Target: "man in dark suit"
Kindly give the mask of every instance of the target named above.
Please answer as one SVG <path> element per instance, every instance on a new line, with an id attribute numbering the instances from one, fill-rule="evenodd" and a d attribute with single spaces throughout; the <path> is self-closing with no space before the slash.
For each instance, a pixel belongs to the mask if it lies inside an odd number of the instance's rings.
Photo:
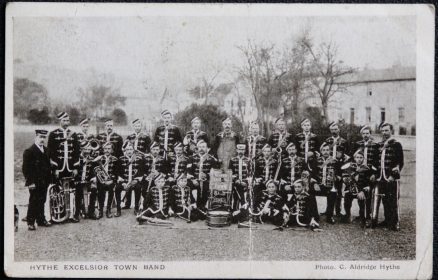
<path id="1" fill-rule="evenodd" d="M 23 163 L 22 170 L 26 181 L 24 186 L 28 187 L 30 195 L 27 216 L 28 230 L 35 230 L 35 220 L 39 226 L 43 226 L 48 227 L 52 224 L 46 220 L 44 214 L 44 205 L 46 200 L 47 192 L 51 177 L 50 162 L 47 149 L 44 145 L 47 138 L 48 130 L 36 130 L 35 143 L 23 152 Z"/>

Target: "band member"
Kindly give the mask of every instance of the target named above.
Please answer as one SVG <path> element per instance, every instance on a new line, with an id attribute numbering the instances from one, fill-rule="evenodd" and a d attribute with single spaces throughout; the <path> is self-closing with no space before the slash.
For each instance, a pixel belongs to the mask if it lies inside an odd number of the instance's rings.
<path id="1" fill-rule="evenodd" d="M 84 141 L 88 141 L 94 138 L 94 135 L 89 133 L 90 121 L 90 119 L 88 118 L 82 118 L 84 119 L 80 120 L 79 124 L 81 131 L 77 133 L 77 135 L 79 143 L 81 143 Z"/>
<path id="2" fill-rule="evenodd" d="M 266 144 L 261 151 L 263 156 L 255 160 L 254 165 L 254 176 L 255 180 L 253 188 L 253 196 L 254 202 L 253 206 L 258 205 L 262 196 L 266 186 L 265 183 L 272 179 L 277 180 L 276 175 L 279 176 L 278 164 L 277 160 L 272 156 L 272 149 L 270 145 Z"/>
<path id="3" fill-rule="evenodd" d="M 321 146 L 320 151 L 321 155 L 316 162 L 316 166 L 312 168 L 313 173 L 312 177 L 317 179 L 318 183 L 318 187 L 316 187 L 316 191 L 319 191 L 323 194 L 327 196 L 327 200 L 326 213 L 327 222 L 334 224 L 335 222 L 333 216 L 336 199 L 338 195 L 338 189 L 337 191 L 338 182 L 341 178 L 339 174 L 339 166 L 338 161 L 334 158 L 330 156 L 330 146 L 324 142 Z"/>
<path id="4" fill-rule="evenodd" d="M 168 166 L 167 162 L 164 157 L 160 156 L 160 146 L 157 142 L 153 142 L 150 147 L 151 153 L 146 155 L 144 158 L 145 160 L 145 182 L 142 190 L 142 194 L 144 199 L 143 202 L 146 203 L 147 202 L 146 197 L 149 190 L 153 183 L 153 179 L 160 174 L 168 174 Z M 143 210 L 147 208 L 147 204 L 144 204 Z"/>
<path id="5" fill-rule="evenodd" d="M 371 212 L 371 195 L 370 178 L 373 172 L 368 166 L 364 164 L 364 154 L 361 150 L 357 150 L 354 154 L 354 163 L 348 163 L 342 166 L 342 175 L 345 188 L 344 189 L 344 206 L 346 214 L 342 221 L 345 223 L 350 223 L 352 201 L 356 197 L 359 207 L 359 215 L 362 228 L 366 226 L 370 226 Z"/>
<path id="6" fill-rule="evenodd" d="M 306 117 L 301 123 L 302 132 L 296 135 L 296 145 L 298 152 L 298 156 L 302 157 L 306 163 L 313 160 L 316 160 L 317 156 L 318 147 L 320 146 L 317 135 L 311 132 L 311 121 Z"/>
<path id="7" fill-rule="evenodd" d="M 152 142 L 150 137 L 145 133 L 142 131 L 143 127 L 143 126 L 142 122 L 138 119 L 134 119 L 136 120 L 132 121 L 132 126 L 134 130 L 134 133 L 130 134 L 128 138 L 131 142 L 133 145 L 134 151 L 138 152 L 143 155 L 144 155 L 150 152 L 149 148 Z"/>
<path id="8" fill-rule="evenodd" d="M 170 157 L 169 156 L 168 167 L 168 174 L 167 180 L 171 185 L 175 184 L 175 181 L 178 176 L 182 174 L 187 172 L 187 166 L 189 162 L 189 158 L 185 156 L 183 150 L 183 146 L 181 142 L 175 144 L 174 149 L 174 155 Z"/>
<path id="9" fill-rule="evenodd" d="M 330 156 L 337 160 L 339 167 L 348 161 L 350 157 L 346 154 L 349 152 L 348 142 L 340 136 L 340 131 L 339 126 L 337 122 L 332 122 L 328 125 L 332 136 L 326 139 L 325 142 L 329 145 L 330 149 Z M 342 181 L 340 180 L 336 183 L 337 185 L 338 195 L 337 195 L 335 207 L 336 213 L 337 216 L 341 216 L 342 194 Z"/>
<path id="10" fill-rule="evenodd" d="M 25 179 L 25 185 L 29 190 L 29 202 L 27 214 L 27 219 L 28 229 L 32 231 L 35 230 L 35 220 L 39 226 L 43 226 L 48 227 L 52 224 L 46 220 L 44 213 L 44 206 L 46 199 L 48 186 L 49 186 L 51 178 L 51 172 L 49 156 L 47 149 L 44 145 L 47 138 L 48 131 L 44 130 L 36 130 L 36 135 L 34 144 L 23 152 L 23 162 L 22 169 Z"/>
<path id="11" fill-rule="evenodd" d="M 95 177 L 91 180 L 97 183 L 97 192 L 99 208 L 99 213 L 97 219 L 103 218 L 103 213 L 105 202 L 105 198 L 107 193 L 108 193 L 106 205 L 106 218 L 112 218 L 113 216 L 111 212 L 112 203 L 114 196 L 114 190 L 118 176 L 117 172 L 119 169 L 118 163 L 119 164 L 118 158 L 113 155 L 113 144 L 110 142 L 108 142 L 103 145 L 103 155 L 99 156 L 93 161 L 95 167 L 93 168 Z M 94 208 L 95 202 L 94 198 L 90 198 L 90 213 L 94 213 Z M 118 209 L 118 213 L 120 205 L 118 203 Z"/>
<path id="12" fill-rule="evenodd" d="M 118 158 L 123 155 L 122 148 L 123 142 L 123 138 L 113 130 L 114 123 L 112 119 L 107 119 L 104 124 L 105 126 L 105 132 L 101 133 L 97 136 L 98 141 L 100 142 L 101 146 L 109 142 L 112 143 L 113 149 L 113 156 L 117 157 Z"/>
<path id="13" fill-rule="evenodd" d="M 137 216 L 137 220 L 141 225 L 146 221 L 150 221 L 153 219 L 164 220 L 169 217 L 170 197 L 170 188 L 165 185 L 165 176 L 160 173 L 154 179 L 154 184 L 148 192 L 146 197 L 148 208 L 147 208 Z"/>
<path id="14" fill-rule="evenodd" d="M 262 153 L 262 148 L 267 144 L 267 140 L 264 136 L 260 135 L 260 128 L 258 123 L 256 122 L 251 122 L 249 129 L 249 135 L 247 138 L 247 143 L 246 150 L 245 154 L 248 158 L 253 159 L 257 156 L 261 155 Z"/>
<path id="15" fill-rule="evenodd" d="M 198 141 L 201 140 L 205 141 L 208 145 L 209 141 L 208 137 L 206 133 L 206 132 L 200 130 L 201 124 L 201 119 L 198 117 L 196 117 L 191 120 L 191 125 L 192 129 L 186 133 L 186 135 L 183 140 L 184 148 L 185 153 L 189 156 L 195 153 L 196 153 L 196 146 Z"/>
<path id="16" fill-rule="evenodd" d="M 199 141 L 197 145 L 197 153 L 192 156 L 189 161 L 188 168 L 188 179 L 190 179 L 193 185 L 195 191 L 194 196 L 196 203 L 197 208 L 204 214 L 200 219 L 205 219 L 206 208 L 206 204 L 209 196 L 210 190 L 209 186 L 210 176 L 210 170 L 217 167 L 218 163 L 217 159 L 208 153 L 207 143 L 203 141 Z"/>
<path id="17" fill-rule="evenodd" d="M 246 144 L 236 144 L 237 152 L 237 156 L 232 158 L 230 161 L 229 166 L 232 172 L 232 188 L 232 196 L 233 200 L 232 207 L 233 210 L 238 210 L 242 204 L 246 204 L 247 202 L 248 179 L 251 163 L 248 157 L 244 156 L 245 152 Z"/>
<path id="18" fill-rule="evenodd" d="M 48 139 L 48 150 L 51 164 L 56 178 L 75 177 L 77 174 L 77 169 L 79 165 L 80 148 L 80 144 L 78 140 L 77 134 L 69 129 L 70 121 L 68 114 L 63 111 L 56 116 L 60 121 L 60 127 L 50 132 Z"/>
<path id="19" fill-rule="evenodd" d="M 123 146 L 124 154 L 119 160 L 118 182 L 121 189 L 125 190 L 125 205 L 122 209 L 129 209 L 131 205 L 132 190 L 134 190 L 135 198 L 134 214 L 137 215 L 139 210 L 139 205 L 143 180 L 145 172 L 146 165 L 143 157 L 135 153 L 133 145 L 129 141 L 125 141 Z M 120 196 L 120 192 L 116 191 L 116 200 L 118 205 L 121 200 Z M 116 216 L 121 216 L 118 208 Z"/>
<path id="20" fill-rule="evenodd" d="M 287 145 L 293 142 L 293 135 L 287 132 L 286 128 L 286 124 L 283 118 L 276 118 L 275 123 L 276 130 L 269 138 L 268 144 L 275 150 L 277 151 L 278 155 L 282 155 L 280 156 L 285 157 L 287 156 L 286 149 Z"/>
<path id="21" fill-rule="evenodd" d="M 390 123 L 382 123 L 380 126 L 380 131 L 382 135 L 382 142 L 379 143 L 379 148 L 380 152 L 379 157 L 380 158 L 378 172 L 377 185 L 378 183 L 379 192 L 383 194 L 383 203 L 385 220 L 380 225 L 396 231 L 400 231 L 399 201 L 400 193 L 400 174 L 404 164 L 404 156 L 401 143 L 392 137 L 393 127 Z"/>
<path id="22" fill-rule="evenodd" d="M 92 150 L 89 141 L 85 140 L 81 142 L 81 154 L 79 163 L 78 174 L 75 179 L 76 184 L 75 199 L 75 213 L 72 219 L 73 222 L 78 222 L 82 211 L 84 218 L 89 218 L 96 219 L 94 211 L 90 212 L 88 197 L 88 192 L 91 192 L 90 196 L 97 196 L 97 188 L 95 184 L 91 184 L 91 180 L 93 176 L 93 163 Z"/>
<path id="23" fill-rule="evenodd" d="M 229 162 L 231 158 L 235 155 L 236 151 L 236 146 L 239 142 L 239 137 L 232 129 L 232 120 L 228 117 L 222 121 L 223 131 L 217 134 L 215 138 L 214 146 L 213 147 L 212 152 L 217 158 L 221 166 L 221 168 L 225 170 L 229 168 Z"/>
<path id="24" fill-rule="evenodd" d="M 263 223 L 270 223 L 277 226 L 281 226 L 286 224 L 289 219 L 289 213 L 288 209 L 280 195 L 277 194 L 277 182 L 273 180 L 269 180 L 266 184 L 266 189 L 263 193 L 261 200 L 256 207 L 254 215 L 259 217 L 260 221 Z"/>
<path id="25" fill-rule="evenodd" d="M 197 221 L 201 215 L 197 208 L 193 194 L 194 191 L 187 185 L 188 182 L 186 173 L 180 173 L 174 182 L 174 184 L 171 188 L 171 208 L 168 213 L 174 214 L 178 217 L 188 222 Z"/>
<path id="26" fill-rule="evenodd" d="M 163 125 L 157 128 L 154 137 L 154 141 L 159 143 L 160 149 L 160 155 L 164 157 L 167 161 L 168 156 L 173 154 L 173 149 L 174 145 L 178 142 L 182 142 L 181 134 L 179 128 L 171 124 L 172 114 L 167 110 L 161 111 L 161 117 L 164 123 Z"/>
<path id="27" fill-rule="evenodd" d="M 282 163 L 280 171 L 280 180 L 279 193 L 285 200 L 288 194 L 293 194 L 293 185 L 296 180 L 300 178 L 302 173 L 306 166 L 303 158 L 297 156 L 297 149 L 294 143 L 290 143 L 286 148 L 288 155 L 286 158 L 282 159 Z"/>
<path id="28" fill-rule="evenodd" d="M 352 145 L 352 154 L 358 150 L 361 149 L 364 154 L 363 164 L 366 165 L 370 168 L 377 168 L 379 164 L 379 145 L 371 137 L 371 130 L 369 126 L 364 126 L 360 129 L 360 133 L 362 137 L 362 140 L 358 141 Z"/>
<path id="29" fill-rule="evenodd" d="M 314 190 L 311 184 L 310 188 L 306 188 L 305 183 L 300 178 L 293 183 L 294 190 L 294 194 L 292 200 L 292 205 L 289 207 L 290 211 L 290 216 L 289 225 L 295 225 L 309 227 L 312 231 L 319 228 L 319 216 Z"/>

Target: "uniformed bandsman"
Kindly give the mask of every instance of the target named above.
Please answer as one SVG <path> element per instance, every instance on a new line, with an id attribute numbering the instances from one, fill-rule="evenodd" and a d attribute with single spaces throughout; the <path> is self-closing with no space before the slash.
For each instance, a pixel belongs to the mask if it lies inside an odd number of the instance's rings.
<path id="1" fill-rule="evenodd" d="M 340 172 L 340 168 L 337 160 L 330 156 L 330 146 L 324 142 L 321 146 L 320 150 L 321 156 L 317 160 L 315 165 L 312 169 L 313 172 L 312 177 L 318 181 L 318 186 L 315 190 L 322 194 L 327 196 L 327 200 L 326 213 L 327 222 L 328 222 L 334 225 L 335 221 L 333 217 L 334 209 L 338 192 L 337 188 L 339 184 L 337 182 L 341 180 Z"/>
<path id="2" fill-rule="evenodd" d="M 359 149 L 353 154 L 354 162 L 345 163 L 341 168 L 344 185 L 344 208 L 346 212 L 345 218 L 344 216 L 341 222 L 347 223 L 351 223 L 351 210 L 352 202 L 356 197 L 359 207 L 359 215 L 362 227 L 370 226 L 371 212 L 371 195 L 370 178 L 373 174 L 373 171 L 368 166 L 364 164 L 364 155 L 363 151 Z"/>
<path id="3" fill-rule="evenodd" d="M 69 129 L 70 121 L 68 114 L 63 111 L 56 116 L 60 121 L 60 127 L 50 132 L 48 139 L 48 149 L 51 165 L 57 178 L 71 177 L 75 177 L 78 171 L 80 151 L 80 144 L 76 133 Z"/>
<path id="4" fill-rule="evenodd" d="M 189 162 L 189 158 L 188 157 L 184 155 L 183 148 L 184 148 L 181 142 L 175 144 L 174 148 L 174 152 L 173 156 L 170 156 L 168 162 L 168 169 L 167 180 L 171 186 L 172 185 L 175 184 L 175 181 L 178 176 L 184 173 L 187 173 L 187 166 Z"/>
<path id="5" fill-rule="evenodd" d="M 316 160 L 319 147 L 320 147 L 319 142 L 317 135 L 311 132 L 311 122 L 307 117 L 301 121 L 302 132 L 296 135 L 296 147 L 298 151 L 298 156 L 302 157 L 306 163 L 309 163 L 309 159 L 311 161 Z"/>
<path id="6" fill-rule="evenodd" d="M 385 220 L 379 225 L 384 226 L 395 231 L 400 231 L 399 199 L 400 195 L 400 174 L 404 165 L 404 157 L 402 144 L 392 137 L 393 127 L 390 123 L 382 123 L 380 126 L 380 131 L 382 135 L 382 142 L 379 143 L 379 162 L 377 183 L 379 188 L 379 192 L 383 194 L 383 203 Z"/>
<path id="7" fill-rule="evenodd" d="M 290 143 L 286 148 L 288 155 L 287 157 L 282 159 L 280 174 L 280 178 L 279 193 L 285 200 L 288 194 L 293 194 L 293 184 L 297 179 L 301 178 L 301 173 L 306 169 L 306 165 L 303 158 L 297 156 L 297 149 L 294 143 Z"/>
<path id="8" fill-rule="evenodd" d="M 267 140 L 264 136 L 260 135 L 260 128 L 258 123 L 256 122 L 251 122 L 249 129 L 249 135 L 246 140 L 246 150 L 245 154 L 248 158 L 253 159 L 262 154 L 262 148 L 267 144 Z"/>
<path id="9" fill-rule="evenodd" d="M 134 214 L 137 215 L 139 210 L 139 205 L 141 194 L 146 165 L 144 159 L 141 155 L 135 153 L 133 145 L 129 141 L 125 141 L 124 146 L 123 144 L 124 155 L 119 158 L 119 163 L 118 182 L 121 189 L 125 190 L 125 204 L 123 209 L 129 209 L 131 206 L 132 192 L 134 191 L 135 198 L 134 202 Z M 120 201 L 120 193 L 116 191 L 116 202 Z M 117 214 L 115 215 L 120 215 L 119 209 L 117 209 Z"/>
<path id="10" fill-rule="evenodd" d="M 271 147 L 277 152 L 277 155 L 281 155 L 281 157 L 286 157 L 287 155 L 286 149 L 287 145 L 288 145 L 294 141 L 293 136 L 293 135 L 288 132 L 287 133 L 286 124 L 283 118 L 277 118 L 275 121 L 275 131 L 269 138 L 268 142 Z"/>
<path id="11" fill-rule="evenodd" d="M 76 184 L 75 199 L 75 211 L 74 216 L 72 220 L 74 222 L 78 222 L 82 211 L 83 218 L 90 218 L 95 219 L 95 215 L 94 211 L 90 213 L 88 194 L 90 192 L 95 194 L 90 194 L 90 196 L 96 196 L 97 192 L 96 184 L 91 184 L 91 180 L 93 176 L 93 163 L 92 150 L 89 141 L 85 140 L 81 142 L 81 154 L 79 162 L 78 174 L 75 179 Z"/>
<path id="12" fill-rule="evenodd" d="M 114 196 L 114 189 L 118 178 L 119 162 L 118 158 L 113 155 L 113 144 L 110 142 L 106 142 L 108 143 L 103 144 L 103 155 L 98 156 L 94 161 L 94 166 L 93 170 L 94 172 L 94 176 L 92 180 L 97 183 L 97 192 L 99 208 L 99 214 L 97 219 L 103 218 L 103 212 L 105 204 L 105 198 L 108 193 L 106 204 L 106 218 L 112 218 L 113 216 L 111 212 L 111 209 Z M 90 197 L 90 212 L 94 212 L 94 208 L 95 202 Z M 95 168 L 99 167 L 100 171 Z"/>
<path id="13" fill-rule="evenodd" d="M 239 142 L 239 137 L 237 133 L 232 130 L 232 120 L 228 117 L 222 121 L 223 131 L 217 134 L 215 138 L 214 145 L 212 149 L 212 153 L 218 160 L 222 169 L 229 169 L 228 165 L 231 158 L 235 155 L 236 151 L 236 146 Z"/>
<path id="14" fill-rule="evenodd" d="M 266 187 L 266 182 L 272 179 L 276 180 L 279 179 L 274 176 L 279 175 L 278 168 L 278 163 L 276 159 L 272 155 L 272 150 L 270 145 L 266 144 L 262 149 L 262 157 L 257 158 L 254 163 L 254 176 L 255 180 L 253 188 L 253 196 L 254 201 L 253 206 L 258 205 Z"/>
<path id="15" fill-rule="evenodd" d="M 206 211 L 206 204 L 209 196 L 210 190 L 209 182 L 210 180 L 210 169 L 218 167 L 218 162 L 216 158 L 208 153 L 208 148 L 207 143 L 203 141 L 199 141 L 197 145 L 197 153 L 190 157 L 189 161 L 188 170 L 188 177 L 191 181 L 195 190 L 194 195 L 197 207 L 203 214 L 203 217 L 199 217 L 204 219 Z"/>
<path id="16" fill-rule="evenodd" d="M 167 161 L 168 156 L 173 154 L 173 148 L 175 144 L 182 141 L 181 134 L 179 128 L 171 123 L 172 118 L 172 114 L 167 110 L 161 111 L 161 117 L 164 123 L 163 125 L 157 128 L 154 137 L 154 141 L 158 143 L 160 148 L 160 155 L 164 157 Z"/>
<path id="17" fill-rule="evenodd" d="M 301 179 L 297 179 L 293 185 L 294 189 L 294 193 L 289 206 L 290 214 L 289 225 L 294 226 L 294 225 L 299 226 L 308 227 L 312 230 L 319 229 L 319 215 L 315 195 L 315 190 L 313 189 L 313 185 L 305 182 Z M 303 180 L 313 180 L 308 178 Z M 310 185 L 310 188 L 306 187 Z"/>
<path id="18" fill-rule="evenodd" d="M 164 174 L 159 173 L 153 180 L 153 184 L 147 194 L 146 198 L 148 207 L 141 212 L 137 217 L 137 221 L 142 224 L 146 221 L 151 221 L 151 219 L 158 220 L 164 220 L 169 217 L 170 201 L 170 187 L 165 184 L 165 178 Z"/>
<path id="19" fill-rule="evenodd" d="M 118 158 L 123 155 L 122 148 L 123 142 L 123 138 L 113 130 L 114 123 L 112 119 L 107 119 L 104 124 L 105 126 L 105 132 L 101 133 L 97 136 L 98 141 L 99 141 L 101 146 L 109 142 L 112 143 L 113 149 L 113 156 L 117 157 Z"/>
<path id="20" fill-rule="evenodd" d="M 90 123 L 90 119 L 87 117 L 80 120 L 79 124 L 81 131 L 77 133 L 78 140 L 81 144 L 84 141 L 88 141 L 95 138 L 95 137 L 93 134 L 89 133 Z"/>
<path id="21" fill-rule="evenodd" d="M 266 188 L 260 201 L 257 205 L 254 211 L 254 216 L 259 218 L 260 221 L 264 223 L 270 223 L 277 226 L 284 226 L 289 220 L 289 210 L 281 196 L 277 192 L 278 183 L 273 180 L 269 180 L 266 184 Z"/>
<path id="22" fill-rule="evenodd" d="M 201 215 L 197 208 L 193 194 L 194 191 L 188 186 L 187 174 L 181 172 L 171 186 L 171 208 L 169 213 L 174 214 L 178 217 L 188 222 L 197 221 Z"/>
<path id="23" fill-rule="evenodd" d="M 208 136 L 206 132 L 200 130 L 201 124 L 201 119 L 198 117 L 196 117 L 191 120 L 191 125 L 192 129 L 187 132 L 183 140 L 185 154 L 189 156 L 195 153 L 196 153 L 196 146 L 198 142 L 198 141 L 202 140 L 209 144 L 209 141 Z"/>
<path id="24" fill-rule="evenodd" d="M 138 119 L 136 119 L 132 121 L 132 126 L 134 130 L 134 132 L 128 136 L 128 139 L 132 142 L 133 146 L 135 152 L 144 155 L 150 152 L 149 148 L 152 142 L 150 137 L 146 133 L 141 130 L 143 130 L 143 126 L 142 122 Z"/>
<path id="25" fill-rule="evenodd" d="M 146 155 L 144 158 L 145 160 L 145 177 L 142 192 L 143 199 L 143 203 L 148 203 L 147 202 L 146 197 L 149 190 L 153 183 L 153 179 L 160 174 L 168 174 L 168 164 L 166 160 L 160 154 L 160 146 L 157 142 L 153 142 L 150 147 L 151 153 Z M 147 208 L 147 204 L 144 204 L 143 210 Z"/>
<path id="26" fill-rule="evenodd" d="M 247 193 L 248 189 L 248 178 L 250 170 L 251 162 L 249 158 L 244 155 L 246 146 L 245 144 L 236 144 L 237 151 L 237 155 L 230 160 L 229 166 L 232 172 L 232 201 L 232 210 L 239 210 L 240 206 L 247 203 L 248 201 Z"/>
<path id="27" fill-rule="evenodd" d="M 360 133 L 362 137 L 362 140 L 358 141 L 352 145 L 352 148 L 350 154 L 354 154 L 357 150 L 361 149 L 364 154 L 364 159 L 363 164 L 367 165 L 370 169 L 371 167 L 377 168 L 379 163 L 379 147 L 378 143 L 373 140 L 371 136 L 371 128 L 366 125 L 360 129 Z"/>

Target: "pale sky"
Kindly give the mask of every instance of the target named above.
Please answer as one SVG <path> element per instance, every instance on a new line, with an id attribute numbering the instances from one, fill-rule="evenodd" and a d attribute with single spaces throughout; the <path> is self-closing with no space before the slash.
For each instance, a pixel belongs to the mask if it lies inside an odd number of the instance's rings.
<path id="1" fill-rule="evenodd" d="M 396 64 L 404 66 L 415 66 L 416 58 L 415 46 L 416 42 L 415 17 L 348 17 L 343 17 L 118 17 L 68 18 L 28 17 L 14 18 L 13 48 L 14 58 L 20 58 L 24 63 L 45 66 L 53 66 L 81 71 L 93 68 L 100 73 L 112 73 L 119 78 L 127 77 L 142 80 L 146 78 L 151 85 L 169 84 L 176 89 L 186 88 L 204 75 L 208 75 L 215 69 L 222 69 L 221 79 L 225 80 L 232 76 L 234 67 L 241 63 L 242 56 L 236 46 L 245 44 L 249 38 L 258 42 L 274 43 L 278 46 L 282 46 L 291 40 L 308 24 L 312 27 L 312 36 L 316 42 L 333 40 L 339 47 L 339 56 L 346 64 L 354 67 L 385 68 Z"/>

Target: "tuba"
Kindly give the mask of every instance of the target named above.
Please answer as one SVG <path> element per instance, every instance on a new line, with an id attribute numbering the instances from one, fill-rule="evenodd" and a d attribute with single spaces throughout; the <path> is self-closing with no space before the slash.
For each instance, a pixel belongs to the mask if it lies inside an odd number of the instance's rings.
<path id="1" fill-rule="evenodd" d="M 72 187 L 73 181 L 73 177 L 67 177 L 60 179 L 60 184 L 56 185 L 52 185 L 48 188 L 49 202 L 50 216 L 52 221 L 56 223 L 61 223 L 69 219 L 74 213 L 75 199 L 74 190 Z"/>
<path id="2" fill-rule="evenodd" d="M 109 174 L 107 172 L 102 164 L 101 163 L 93 169 L 96 175 L 97 179 L 100 182 L 98 183 L 104 184 L 107 182 L 111 180 L 111 178 Z"/>

